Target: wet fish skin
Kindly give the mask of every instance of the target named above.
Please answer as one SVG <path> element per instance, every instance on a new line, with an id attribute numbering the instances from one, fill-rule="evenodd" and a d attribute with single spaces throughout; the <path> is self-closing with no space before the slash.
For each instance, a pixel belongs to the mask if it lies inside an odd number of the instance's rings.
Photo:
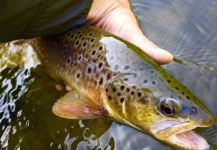
<path id="1" fill-rule="evenodd" d="M 115 120 L 150 134 L 163 141 L 180 148 L 185 149 L 208 149 L 208 145 L 205 140 L 194 133 L 195 141 L 189 141 L 190 144 L 184 144 L 180 140 L 174 139 L 178 133 L 180 138 L 182 132 L 189 131 L 197 127 L 206 127 L 214 124 L 214 117 L 204 105 L 198 100 L 196 96 L 174 78 L 170 75 L 145 53 L 135 46 L 117 37 L 94 27 L 88 26 L 82 26 L 71 31 L 63 35 L 54 37 L 39 37 L 25 41 L 32 45 L 40 59 L 46 71 L 52 79 L 58 82 L 62 82 L 69 85 L 73 88 L 73 92 L 68 93 L 57 101 L 53 107 L 53 112 L 61 117 L 72 119 L 90 119 L 99 117 L 103 115 L 107 115 Z"/>

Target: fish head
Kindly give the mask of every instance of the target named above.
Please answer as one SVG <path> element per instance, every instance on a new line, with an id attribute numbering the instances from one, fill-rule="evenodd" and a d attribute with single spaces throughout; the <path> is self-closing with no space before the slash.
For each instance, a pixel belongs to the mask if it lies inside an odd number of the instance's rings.
<path id="1" fill-rule="evenodd" d="M 111 110 L 109 110 L 110 116 L 116 120 L 133 127 L 141 131 L 147 132 L 152 135 L 156 138 L 176 147 L 183 149 L 189 149 L 193 150 L 200 149 L 208 149 L 209 146 L 206 140 L 192 130 L 198 127 L 207 127 L 214 124 L 214 118 L 205 106 L 200 103 L 200 101 L 177 81 L 176 80 L 176 85 L 179 89 L 183 88 L 180 93 L 177 89 L 170 86 L 165 82 L 165 86 L 167 86 L 167 92 L 154 91 L 153 89 L 145 88 L 139 88 L 135 86 L 130 85 L 125 82 L 115 82 L 109 85 L 106 90 L 106 94 L 108 99 L 108 103 Z M 183 95 L 183 92 L 188 93 L 187 96 Z"/>
<path id="2" fill-rule="evenodd" d="M 124 124 L 126 124 L 139 130 L 150 134 L 158 139 L 181 149 L 208 149 L 209 146 L 205 139 L 195 133 L 192 129 L 199 127 L 207 127 L 214 124 L 214 118 L 212 114 L 196 96 L 182 84 L 172 76 L 164 69 L 156 63 L 153 59 L 148 56 L 138 48 L 125 41 L 116 43 L 118 41 L 111 38 L 105 38 L 101 40 L 106 46 L 108 50 L 106 53 L 108 63 L 111 67 L 118 75 L 118 80 L 111 82 L 105 91 L 107 105 L 106 107 L 109 111 L 109 115 L 116 120 Z"/>

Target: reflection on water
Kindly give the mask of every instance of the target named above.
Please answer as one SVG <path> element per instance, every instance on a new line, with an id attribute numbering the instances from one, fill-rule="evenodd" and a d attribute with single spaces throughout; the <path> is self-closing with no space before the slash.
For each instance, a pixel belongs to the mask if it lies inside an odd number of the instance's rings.
<path id="1" fill-rule="evenodd" d="M 29 47 L 25 47 L 23 51 L 19 51 L 19 47 L 13 47 L 13 45 L 0 45 L 0 123 L 0 149 L 38 149 L 77 149 L 81 150 L 92 149 L 113 149 L 120 150 L 124 149 L 155 150 L 161 149 L 166 150 L 172 149 L 171 147 L 160 142 L 145 134 L 128 127 L 113 122 L 107 118 L 102 118 L 84 121 L 78 120 L 70 120 L 59 118 L 52 113 L 51 108 L 54 103 L 60 96 L 64 94 L 64 90 L 58 93 L 54 87 L 54 83 L 48 81 L 32 71 L 31 68 L 35 68 L 38 63 L 37 59 Z M 172 52 L 175 56 L 183 61 L 172 62 L 164 67 L 179 80 L 196 94 L 217 118 L 217 110 L 215 106 L 217 106 L 217 52 L 215 49 L 217 46 L 217 29 L 215 26 L 217 23 L 217 10 L 216 1 L 209 0 L 205 2 L 201 0 L 195 1 L 184 1 L 176 0 L 172 1 L 166 0 L 163 1 L 159 0 L 131 0 L 133 9 L 137 15 L 144 32 L 154 41 L 162 47 L 167 49 Z M 217 149 L 217 129 L 216 124 L 206 129 L 197 129 L 196 131 L 207 139 L 212 149 Z"/>

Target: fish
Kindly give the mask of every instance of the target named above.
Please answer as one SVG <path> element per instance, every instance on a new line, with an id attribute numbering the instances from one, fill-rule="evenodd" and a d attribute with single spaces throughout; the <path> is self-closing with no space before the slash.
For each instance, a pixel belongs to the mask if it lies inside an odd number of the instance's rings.
<path id="1" fill-rule="evenodd" d="M 73 90 L 68 92 L 57 100 L 52 108 L 53 113 L 60 117 L 68 119 L 91 119 L 106 116 L 118 122 L 132 127 L 172 146 L 180 149 L 191 150 L 202 150 L 209 149 L 209 145 L 205 139 L 193 130 L 198 127 L 208 127 L 214 124 L 215 120 L 214 116 L 194 94 L 171 75 L 142 50 L 134 45 L 116 36 L 92 26 L 85 25 L 75 28 L 65 34 L 56 36 L 39 37 L 23 40 L 28 43 L 33 47 L 39 58 L 45 71 L 51 79 L 58 83 L 69 85 Z"/>

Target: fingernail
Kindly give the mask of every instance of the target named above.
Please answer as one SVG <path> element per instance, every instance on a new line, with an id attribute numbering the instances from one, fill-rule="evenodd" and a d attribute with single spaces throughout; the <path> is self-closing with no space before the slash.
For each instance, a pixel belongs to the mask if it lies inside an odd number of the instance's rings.
<path id="1" fill-rule="evenodd" d="M 156 48 L 154 52 L 157 54 L 153 56 L 156 61 L 160 64 L 166 64 L 172 61 L 173 59 L 173 55 L 169 52 L 168 51 L 161 48 Z"/>

